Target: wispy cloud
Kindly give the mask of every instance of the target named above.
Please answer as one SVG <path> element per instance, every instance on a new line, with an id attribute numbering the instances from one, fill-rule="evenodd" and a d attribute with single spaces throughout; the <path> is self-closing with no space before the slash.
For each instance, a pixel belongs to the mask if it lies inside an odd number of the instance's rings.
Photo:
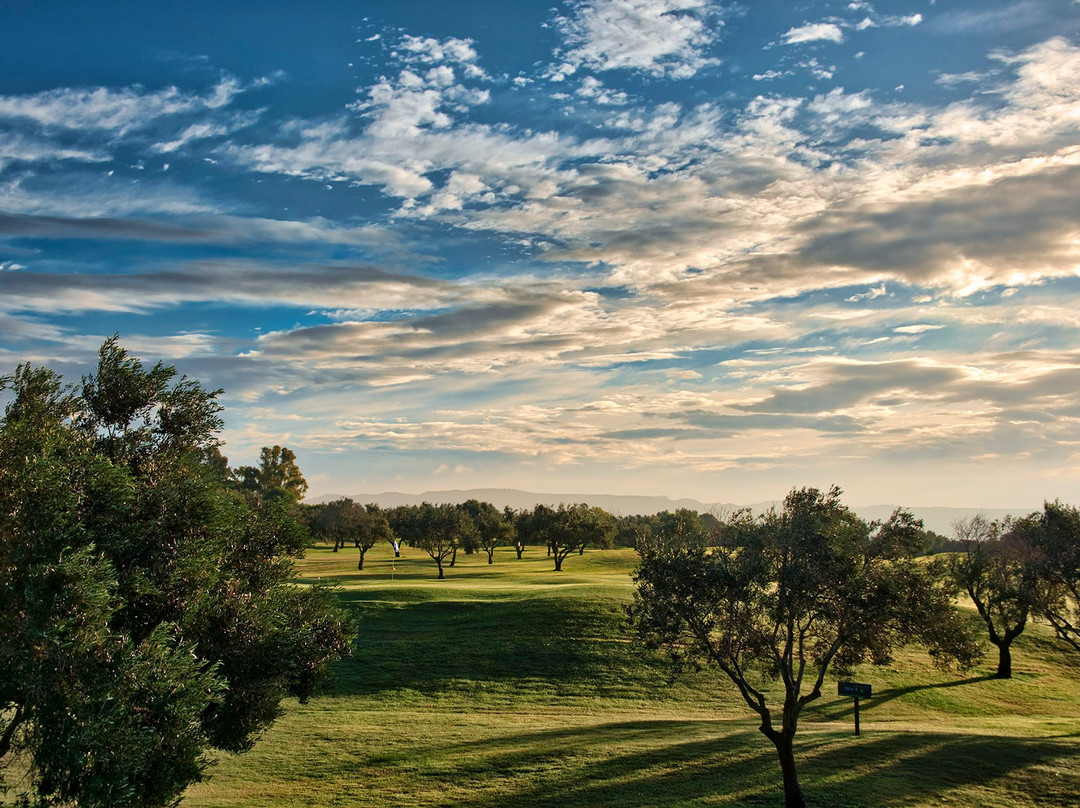
<path id="1" fill-rule="evenodd" d="M 118 136 L 146 126 L 157 118 L 200 110 L 217 109 L 227 106 L 242 89 L 239 80 L 225 75 L 207 95 L 192 94 L 171 86 L 155 91 L 148 91 L 141 87 L 114 88 L 102 87 L 79 89 L 64 88 L 23 96 L 0 96 L 0 118 L 29 120 L 48 128 L 105 130 Z"/>

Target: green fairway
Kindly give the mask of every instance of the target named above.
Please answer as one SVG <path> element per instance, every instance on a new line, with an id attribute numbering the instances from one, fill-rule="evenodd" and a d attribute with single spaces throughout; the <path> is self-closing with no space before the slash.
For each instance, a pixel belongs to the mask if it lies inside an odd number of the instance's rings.
<path id="1" fill-rule="evenodd" d="M 565 572 L 555 573 L 542 548 L 529 548 L 520 562 L 510 548 L 499 549 L 490 567 L 484 555 L 461 555 L 445 581 L 435 581 L 435 564 L 414 548 L 395 561 L 387 547 L 371 550 L 363 572 L 356 572 L 356 552 L 315 548 L 300 565 L 301 581 L 335 583 L 360 619 L 356 655 L 340 664 L 330 690 L 306 705 L 288 704 L 282 719 L 245 755 L 221 755 L 209 781 L 189 789 L 183 803 L 191 808 L 235 806 L 542 806 L 782 806 L 776 754 L 726 680 L 707 670 L 670 680 L 668 666 L 631 642 L 622 607 L 631 599 L 632 550 L 592 551 L 567 558 Z M 913 648 L 886 667 L 861 669 L 858 680 L 873 683 L 874 698 L 861 704 L 862 736 L 854 738 L 851 699 L 837 697 L 835 681 L 804 717 L 795 746 L 808 803 L 820 806 L 1080 806 L 1080 657 L 1056 646 L 1041 626 L 1031 626 L 1015 645 L 1015 679 L 989 680 L 993 658 L 968 674 L 941 673 Z"/>

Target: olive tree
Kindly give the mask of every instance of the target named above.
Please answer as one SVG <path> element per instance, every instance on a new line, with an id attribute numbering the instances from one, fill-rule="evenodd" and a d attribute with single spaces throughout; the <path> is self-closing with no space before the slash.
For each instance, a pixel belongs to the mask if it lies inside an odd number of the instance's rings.
<path id="1" fill-rule="evenodd" d="M 259 466 L 243 466 L 237 469 L 235 475 L 239 487 L 254 497 L 294 504 L 298 503 L 307 492 L 308 484 L 297 465 L 295 453 L 291 449 L 277 445 L 271 447 L 261 447 Z"/>
<path id="2" fill-rule="evenodd" d="M 601 509 L 582 504 L 570 505 L 560 504 L 557 509 L 541 504 L 536 506 L 532 512 L 523 514 L 519 517 L 519 528 L 532 541 L 547 544 L 549 555 L 554 558 L 554 571 L 561 571 L 564 560 L 574 552 L 580 553 L 590 544 L 603 547 L 611 546 L 616 530 L 615 518 Z"/>
<path id="3" fill-rule="evenodd" d="M 23 364 L 0 382 L 7 405 L 0 423 L 0 774 L 16 760 L 29 803 L 112 807 L 172 805 L 187 785 L 202 778 L 212 748 L 243 752 L 277 716 L 284 696 L 308 697 L 334 660 L 349 650 L 350 622 L 331 591 L 291 586 L 292 561 L 305 550 L 308 535 L 289 511 L 270 501 L 255 507 L 228 486 L 213 456 L 221 423 L 218 396 L 160 363 L 147 369 L 112 338 L 100 348 L 97 370 L 72 387 L 48 369 Z"/>
<path id="4" fill-rule="evenodd" d="M 1080 652 L 1080 509 L 1055 501 L 1044 503 L 1043 511 L 1033 513 L 1018 521 L 1012 528 L 1016 538 L 1031 548 L 1037 568 L 1040 591 L 1036 607 L 1038 615 L 1052 626 L 1058 637 Z"/>
<path id="5" fill-rule="evenodd" d="M 1006 679 L 1012 676 L 1012 642 L 1024 632 L 1042 590 L 1036 559 L 1019 526 L 991 521 L 979 514 L 953 523 L 955 538 L 963 544 L 963 550 L 953 555 L 948 562 L 950 572 L 957 583 L 970 597 L 987 629 L 989 639 L 999 652 L 995 678 Z"/>
<path id="6" fill-rule="evenodd" d="M 377 504 L 360 505 L 349 498 L 343 498 L 322 505 L 312 519 L 312 529 L 316 536 L 334 541 L 334 553 L 344 546 L 350 540 L 359 551 L 358 571 L 363 569 L 366 553 L 377 543 L 383 541 L 392 541 L 394 537 L 384 512 Z"/>
<path id="7" fill-rule="evenodd" d="M 479 547 L 485 551 L 488 565 L 493 564 L 493 556 L 496 548 L 508 542 L 513 538 L 515 533 L 512 521 L 508 520 L 503 513 L 489 503 L 472 499 L 463 503 L 459 506 L 471 519 L 475 528 L 476 540 Z"/>
<path id="8" fill-rule="evenodd" d="M 755 519 L 749 512 L 739 512 L 728 522 L 717 547 L 696 530 L 656 529 L 640 542 L 635 597 L 628 613 L 640 637 L 650 646 L 668 648 L 675 661 L 714 664 L 728 677 L 750 709 L 760 717 L 760 731 L 775 745 L 781 768 L 787 808 L 806 805 L 795 766 L 794 740 L 803 708 L 820 697 L 828 672 L 845 676 L 859 662 L 887 663 L 894 646 L 913 641 L 924 642 L 935 660 L 971 664 L 977 657 L 977 647 L 953 605 L 943 571 L 914 561 L 921 544 L 920 524 L 909 514 L 899 510 L 884 524 L 866 524 L 840 502 L 839 488 L 824 493 L 814 489 L 792 490 L 781 507 Z M 771 703 L 770 689 L 780 685 L 780 704 Z"/>
<path id="9" fill-rule="evenodd" d="M 424 503 L 418 506 L 400 506 L 387 512 L 389 523 L 394 533 L 407 543 L 424 551 L 437 563 L 439 581 L 445 579 L 444 564 L 455 554 L 463 539 L 468 540 L 475 535 L 475 527 L 465 512 L 456 505 Z"/>

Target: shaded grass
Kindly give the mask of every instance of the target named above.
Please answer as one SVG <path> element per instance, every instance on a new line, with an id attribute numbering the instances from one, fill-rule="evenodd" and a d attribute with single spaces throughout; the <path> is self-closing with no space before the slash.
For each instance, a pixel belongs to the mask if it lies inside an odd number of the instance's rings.
<path id="1" fill-rule="evenodd" d="M 565 573 L 554 573 L 542 550 L 531 548 L 521 562 L 505 547 L 490 567 L 483 556 L 461 556 L 446 581 L 434 581 L 434 563 L 412 550 L 403 560 L 375 547 L 363 573 L 355 570 L 355 553 L 314 550 L 298 569 L 305 580 L 338 584 L 342 600 L 359 613 L 361 630 L 356 654 L 339 665 L 328 693 L 306 705 L 293 705 L 247 756 L 221 755 L 210 781 L 188 789 L 186 806 L 463 806 L 467 808 L 506 806 L 779 806 L 783 804 L 775 753 L 731 687 L 709 670 L 670 680 L 667 664 L 632 643 L 623 610 L 632 593 L 630 551 L 591 552 L 567 559 Z M 875 698 L 862 702 L 862 737 L 852 736 L 852 701 L 828 693 L 806 713 L 795 746 L 809 804 L 823 806 L 1080 806 L 1080 659 L 1063 651 L 1037 626 L 1018 640 L 1014 681 L 992 680 L 988 668 L 957 677 L 934 670 L 918 650 L 904 651 L 888 666 L 858 672 L 861 680 L 873 682 Z"/>

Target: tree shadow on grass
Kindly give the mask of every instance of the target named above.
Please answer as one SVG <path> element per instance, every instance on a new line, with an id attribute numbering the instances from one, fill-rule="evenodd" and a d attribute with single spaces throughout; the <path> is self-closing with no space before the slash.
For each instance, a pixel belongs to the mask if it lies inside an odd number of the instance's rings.
<path id="1" fill-rule="evenodd" d="M 437 762 L 418 775 L 451 785 L 456 795 L 440 804 L 461 808 L 500 808 L 506 805 L 527 805 L 536 808 L 637 808 L 641 806 L 782 806 L 780 768 L 772 745 L 746 722 L 639 721 L 512 735 L 444 747 L 433 756 Z M 801 778 L 809 805 L 851 808 L 890 808 L 934 803 L 956 789 L 984 787 L 1001 794 L 1009 794 L 1017 805 L 1076 806 L 1080 783 L 1076 744 L 1040 739 L 969 737 L 939 733 L 892 733 L 869 740 L 852 740 L 828 732 L 796 739 Z"/>
<path id="2" fill-rule="evenodd" d="M 667 674 L 661 660 L 644 657 L 639 648 L 625 641 L 625 619 L 618 605 L 608 600 L 583 597 L 534 597 L 527 600 L 429 600 L 385 601 L 368 599 L 367 592 L 345 590 L 340 598 L 358 611 L 359 629 L 356 654 L 336 665 L 330 692 L 370 696 L 390 690 L 413 690 L 432 695 L 443 690 L 497 683 L 507 692 L 526 687 L 555 695 L 608 696 L 648 691 Z M 408 590 L 410 599 L 418 593 Z"/>
<path id="3" fill-rule="evenodd" d="M 990 674 L 966 679 L 915 685 L 881 690 L 877 692 L 869 699 L 860 699 L 860 714 L 870 712 L 884 704 L 897 698 L 920 691 L 945 689 L 970 685 L 995 680 Z M 838 721 L 854 716 L 854 699 L 844 696 L 842 701 L 820 706 L 814 711 L 815 715 L 828 721 Z"/>
<path id="4" fill-rule="evenodd" d="M 615 808 L 619 806 L 678 806 L 717 804 L 717 782 L 725 783 L 724 791 L 739 796 L 738 805 L 768 805 L 779 792 L 779 785 L 772 782 L 770 765 L 776 757 L 767 741 L 743 722 L 679 721 L 633 721 L 509 735 L 419 751 L 420 755 L 438 761 L 420 774 L 426 779 L 444 782 L 458 793 L 441 804 L 473 808 L 500 808 L 509 804 L 542 808 Z M 375 759 L 372 765 L 393 765 L 394 761 Z M 605 749 L 619 750 L 616 754 L 604 754 Z"/>
<path id="5" fill-rule="evenodd" d="M 807 748 L 802 759 L 803 771 L 812 772 L 809 791 L 820 805 L 859 805 L 888 807 L 937 802 L 941 796 L 957 789 L 974 786 L 1009 797 L 1015 805 L 1080 806 L 1080 767 L 1077 762 L 1080 744 L 1056 739 L 977 736 L 941 733 L 888 733 L 867 741 L 823 744 L 819 749 Z"/>

